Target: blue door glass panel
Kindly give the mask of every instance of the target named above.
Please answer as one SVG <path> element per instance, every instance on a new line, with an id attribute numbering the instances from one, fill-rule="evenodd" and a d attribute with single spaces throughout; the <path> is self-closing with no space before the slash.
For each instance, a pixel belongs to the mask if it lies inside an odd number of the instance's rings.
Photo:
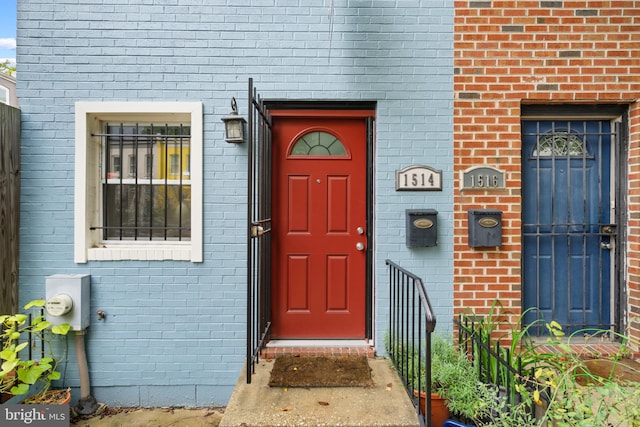
<path id="1" fill-rule="evenodd" d="M 609 243 L 610 237 L 600 233 L 602 225 L 610 223 L 610 193 L 611 131 L 609 122 L 596 120 L 576 121 L 533 121 L 523 121 L 523 307 L 526 311 L 524 323 L 531 324 L 542 318 L 545 323 L 554 320 L 563 325 L 568 333 L 586 327 L 606 328 L 610 326 L 610 250 L 601 247 L 601 243 Z M 542 334 L 546 330 L 540 322 L 541 327 L 530 329 L 535 334 Z"/>

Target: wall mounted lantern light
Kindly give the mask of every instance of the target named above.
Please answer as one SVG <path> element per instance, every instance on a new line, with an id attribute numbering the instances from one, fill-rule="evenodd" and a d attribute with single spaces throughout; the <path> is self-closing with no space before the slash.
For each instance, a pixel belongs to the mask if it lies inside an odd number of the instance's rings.
<path id="1" fill-rule="evenodd" d="M 245 125 L 246 121 L 243 117 L 238 115 L 238 110 L 235 98 L 232 98 L 231 103 L 232 111 L 227 115 L 221 118 L 225 125 L 225 140 L 229 143 L 241 143 L 245 142 Z"/>

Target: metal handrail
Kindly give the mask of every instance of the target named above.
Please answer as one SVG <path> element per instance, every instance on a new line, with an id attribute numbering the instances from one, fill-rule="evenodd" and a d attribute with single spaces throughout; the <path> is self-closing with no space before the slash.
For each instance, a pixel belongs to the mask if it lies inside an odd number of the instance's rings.
<path id="1" fill-rule="evenodd" d="M 436 323 L 436 317 L 431 305 L 422 279 L 391 261 L 386 259 L 386 264 L 390 267 L 389 274 L 389 331 L 386 345 L 390 358 L 394 364 L 415 407 L 422 425 L 431 426 L 431 336 L 435 329 Z M 420 397 L 424 392 L 425 408 L 421 407 Z"/>

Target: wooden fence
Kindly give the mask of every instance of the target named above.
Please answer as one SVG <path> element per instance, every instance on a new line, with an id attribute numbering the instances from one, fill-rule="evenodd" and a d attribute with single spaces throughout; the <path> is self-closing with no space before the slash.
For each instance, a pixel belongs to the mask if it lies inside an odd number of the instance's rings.
<path id="1" fill-rule="evenodd" d="M 0 314 L 17 313 L 18 303 L 19 227 L 20 193 L 20 110 L 0 102 Z"/>

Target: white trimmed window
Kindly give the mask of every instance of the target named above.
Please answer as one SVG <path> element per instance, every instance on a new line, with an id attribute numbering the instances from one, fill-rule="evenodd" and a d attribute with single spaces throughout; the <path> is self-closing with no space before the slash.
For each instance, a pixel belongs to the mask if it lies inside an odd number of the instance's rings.
<path id="1" fill-rule="evenodd" d="M 0 86 L 0 102 L 2 103 L 9 104 L 9 89 Z"/>
<path id="2" fill-rule="evenodd" d="M 74 259 L 78 264 L 93 260 L 185 260 L 202 263 L 202 179 L 202 151 L 203 141 L 202 104 L 195 102 L 77 102 L 75 109 L 75 206 Z M 122 164 L 125 158 L 128 164 Z"/>

